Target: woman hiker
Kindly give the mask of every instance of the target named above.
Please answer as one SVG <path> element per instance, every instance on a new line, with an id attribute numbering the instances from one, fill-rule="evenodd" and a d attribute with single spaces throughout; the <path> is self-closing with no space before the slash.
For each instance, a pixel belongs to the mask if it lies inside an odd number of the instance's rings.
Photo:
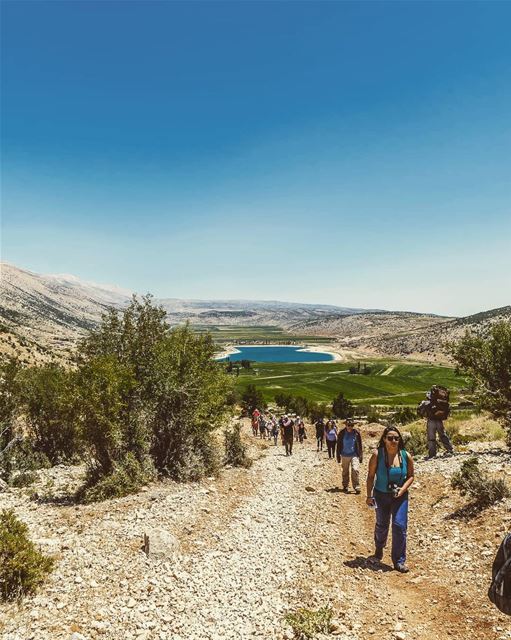
<path id="1" fill-rule="evenodd" d="M 303 443 L 306 438 L 307 438 L 305 425 L 303 420 L 299 417 L 298 418 L 298 422 L 299 420 L 298 427 L 298 431 L 299 443 Z"/>
<path id="2" fill-rule="evenodd" d="M 325 430 L 325 435 L 328 453 L 329 458 L 335 458 L 335 453 L 337 437 L 337 427 L 335 422 L 332 418 L 326 423 Z"/>
<path id="3" fill-rule="evenodd" d="M 386 545 L 390 522 L 392 518 L 392 543 L 391 556 L 394 568 L 401 573 L 406 573 L 410 570 L 406 565 L 406 544 L 408 517 L 408 490 L 414 479 L 414 465 L 412 456 L 407 452 L 401 435 L 396 427 L 386 427 L 378 444 L 377 452 L 372 455 L 370 460 L 367 481 L 367 505 L 376 509 L 376 521 L 374 538 L 375 542 L 375 548 L 374 559 L 380 561 L 383 557 L 383 550 Z"/>

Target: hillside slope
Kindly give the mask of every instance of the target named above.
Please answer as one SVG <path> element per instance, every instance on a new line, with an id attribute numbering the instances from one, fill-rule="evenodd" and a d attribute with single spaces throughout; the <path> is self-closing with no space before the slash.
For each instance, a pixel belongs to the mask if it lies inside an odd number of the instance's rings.
<path id="1" fill-rule="evenodd" d="M 460 339 L 467 331 L 476 335 L 487 335 L 492 325 L 500 321 L 511 322 L 511 305 L 500 308 L 460 318 L 450 320 L 425 328 L 419 328 L 400 334 L 375 337 L 367 341 L 367 346 L 384 355 L 390 355 L 420 357 L 429 360 L 446 360 L 446 347 L 449 343 Z"/>
<path id="2" fill-rule="evenodd" d="M 347 316 L 335 316 L 315 321 L 293 325 L 292 330 L 297 333 L 306 331 L 309 335 L 318 335 L 334 338 L 342 347 L 367 349 L 374 354 L 416 358 L 431 361 L 443 361 L 447 360 L 446 349 L 447 343 L 457 340 L 469 331 L 477 335 L 486 335 L 493 324 L 502 320 L 511 322 L 511 305 L 461 318 L 451 318 L 424 314 L 404 313 L 366 313 Z"/>
<path id="3" fill-rule="evenodd" d="M 50 359 L 52 352 L 65 355 L 73 348 L 77 339 L 98 322 L 102 314 L 111 306 L 118 306 L 126 303 L 130 296 L 130 292 L 95 284 L 83 282 L 71 276 L 40 275 L 6 263 L 1 263 L 0 280 L 0 348 L 3 353 L 11 354 L 15 351 L 28 362 Z"/>

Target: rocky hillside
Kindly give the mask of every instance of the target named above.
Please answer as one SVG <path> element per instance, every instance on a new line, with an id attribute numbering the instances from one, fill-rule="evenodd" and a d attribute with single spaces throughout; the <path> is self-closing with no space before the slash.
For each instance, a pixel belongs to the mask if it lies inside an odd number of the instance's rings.
<path id="1" fill-rule="evenodd" d="M 332 337 L 345 348 L 364 348 L 376 354 L 416 358 L 431 361 L 443 361 L 447 359 L 446 344 L 462 337 L 467 330 L 478 335 L 485 335 L 494 323 L 501 320 L 511 322 L 511 305 L 501 308 L 461 318 L 451 318 L 424 314 L 381 312 L 334 316 L 315 321 L 295 324 L 291 329 L 295 332 Z"/>
<path id="2" fill-rule="evenodd" d="M 320 305 L 274 301 L 224 300 L 186 300 L 164 298 L 156 300 L 167 312 L 168 321 L 172 324 L 178 324 L 189 320 L 192 324 L 209 326 L 213 325 L 266 326 L 276 326 L 285 328 L 299 321 L 310 322 L 320 321 L 334 314 L 348 315 L 361 312 L 360 309 L 340 307 L 329 305 Z"/>
<path id="3" fill-rule="evenodd" d="M 420 330 L 440 324 L 452 319 L 440 316 L 407 312 L 367 312 L 348 315 L 344 314 L 327 316 L 321 319 L 295 323 L 290 327 L 293 332 L 298 333 L 338 338 L 345 340 L 364 340 L 385 335 L 393 335 L 414 330 Z"/>
<path id="4" fill-rule="evenodd" d="M 70 351 L 79 337 L 96 324 L 108 307 L 123 305 L 129 300 L 130 292 L 91 283 L 83 282 L 72 276 L 40 275 L 14 266 L 7 263 L 1 263 L 0 292 L 0 352 L 6 354 L 17 354 L 27 362 L 36 362 L 51 359 L 53 354 L 64 358 Z"/>
<path id="5" fill-rule="evenodd" d="M 511 322 L 511 306 L 507 306 L 465 317 L 453 319 L 425 328 L 419 328 L 395 335 L 388 334 L 373 338 L 367 341 L 367 346 L 382 354 L 391 355 L 419 357 L 429 360 L 446 360 L 446 345 L 460 338 L 468 331 L 476 335 L 486 335 L 493 324 L 499 321 Z"/>

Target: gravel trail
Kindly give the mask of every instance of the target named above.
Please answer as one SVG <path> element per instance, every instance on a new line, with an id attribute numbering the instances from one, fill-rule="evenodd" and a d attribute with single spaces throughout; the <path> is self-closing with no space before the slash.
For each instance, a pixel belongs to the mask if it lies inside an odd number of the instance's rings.
<path id="1" fill-rule="evenodd" d="M 295 444 L 293 456 L 285 457 L 282 447 L 253 439 L 246 424 L 245 431 L 255 463 L 250 469 L 231 469 L 197 484 L 155 483 L 134 496 L 94 505 L 66 505 L 31 500 L 28 490 L 10 489 L 0 494 L 0 508 L 12 508 L 29 527 L 32 539 L 46 552 L 56 556 L 56 570 L 35 596 L 25 598 L 21 604 L 0 605 L 0 640 L 250 640 L 260 638 L 280 640 L 294 637 L 285 620 L 286 613 L 299 607 L 315 608 L 331 606 L 335 620 L 334 635 L 340 640 L 367 640 L 376 636 L 397 640 L 464 640 L 469 636 L 475 640 L 510 640 L 509 622 L 488 604 L 485 595 L 492 557 L 501 535 L 511 524 L 511 502 L 493 507 L 472 523 L 452 519 L 451 514 L 462 502 L 449 491 L 449 477 L 462 457 L 417 464 L 418 478 L 412 493 L 409 536 L 410 575 L 402 576 L 391 570 L 387 552 L 384 564 L 375 567 L 366 561 L 372 550 L 374 515 L 366 506 L 362 495 L 340 493 L 340 465 L 315 450 L 314 443 Z M 73 481 L 73 469 L 57 468 L 42 472 L 41 487 L 50 481 L 64 486 Z M 509 459 L 487 453 L 487 462 L 502 473 Z M 140 549 L 144 532 L 150 536 L 149 556 Z M 368 428 L 364 438 L 368 449 L 375 429 Z M 365 478 L 366 460 L 360 475 Z"/>

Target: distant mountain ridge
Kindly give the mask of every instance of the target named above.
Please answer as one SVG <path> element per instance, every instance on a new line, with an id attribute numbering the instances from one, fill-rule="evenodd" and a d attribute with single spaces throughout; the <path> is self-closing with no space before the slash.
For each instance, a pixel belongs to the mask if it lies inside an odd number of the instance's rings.
<path id="1" fill-rule="evenodd" d="M 129 303 L 133 292 L 111 285 L 104 285 L 83 281 L 75 276 L 66 274 L 54 275 L 41 275 L 2 261 L 0 265 L 0 352 L 9 355 L 19 354 L 30 362 L 45 360 L 54 354 L 67 359 L 77 340 L 98 323 L 102 315 L 110 307 L 121 308 Z M 160 305 L 166 310 L 169 323 L 175 325 L 186 321 L 203 326 L 222 325 L 272 325 L 284 327 L 298 320 L 317 319 L 332 313 L 360 313 L 360 309 L 343 308 L 334 306 L 273 301 L 223 300 L 187 300 L 167 298 L 155 299 L 155 303 Z"/>
<path id="2" fill-rule="evenodd" d="M 375 354 L 437 360 L 445 360 L 445 344 L 463 335 L 467 329 L 485 335 L 494 322 L 501 320 L 511 321 L 511 306 L 478 313 L 464 318 L 452 318 L 422 313 L 367 310 L 329 305 L 297 303 L 276 301 L 222 300 L 203 300 L 164 298 L 155 298 L 155 303 L 166 309 L 168 322 L 173 326 L 187 321 L 202 327 L 225 325 L 282 327 L 292 334 L 302 334 L 330 337 L 342 348 L 359 348 Z M 112 307 L 121 308 L 129 303 L 133 292 L 111 285 L 104 285 L 83 281 L 73 275 L 40 275 L 4 262 L 0 266 L 0 355 L 18 355 L 28 363 L 44 361 L 54 358 L 67 359 L 81 336 L 98 324 L 102 314 Z"/>

